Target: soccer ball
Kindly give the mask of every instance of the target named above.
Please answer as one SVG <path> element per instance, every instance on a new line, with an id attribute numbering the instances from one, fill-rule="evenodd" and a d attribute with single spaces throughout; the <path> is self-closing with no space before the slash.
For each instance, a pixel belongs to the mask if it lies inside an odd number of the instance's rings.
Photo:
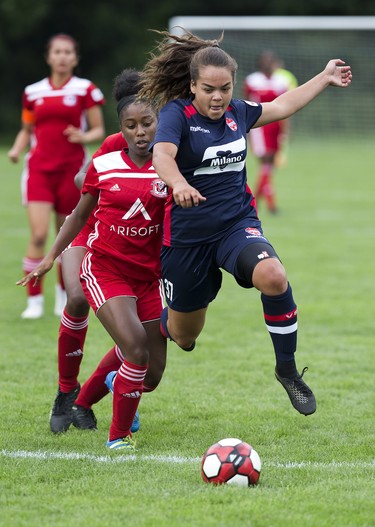
<path id="1" fill-rule="evenodd" d="M 201 469 L 203 480 L 208 483 L 219 484 L 232 484 L 240 486 L 249 486 L 256 485 L 259 479 L 261 468 L 261 461 L 258 454 L 251 445 L 237 438 L 227 438 L 219 441 L 210 447 L 203 456 Z"/>

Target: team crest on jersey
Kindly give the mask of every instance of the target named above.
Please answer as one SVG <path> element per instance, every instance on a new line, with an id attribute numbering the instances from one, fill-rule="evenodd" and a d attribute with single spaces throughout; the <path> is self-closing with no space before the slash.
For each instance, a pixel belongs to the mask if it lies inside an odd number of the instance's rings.
<path id="1" fill-rule="evenodd" d="M 152 195 L 159 198 L 163 198 L 167 197 L 168 193 L 168 188 L 166 184 L 160 179 L 156 179 L 151 182 L 151 191 L 150 191 Z"/>
<path id="2" fill-rule="evenodd" d="M 229 128 L 233 131 L 236 131 L 237 129 L 237 123 L 232 119 L 227 117 L 226 119 L 226 123 Z"/>
<path id="3" fill-rule="evenodd" d="M 246 232 L 252 237 L 260 237 L 262 236 L 261 232 L 257 229 L 252 227 L 247 227 L 246 229 L 245 227 L 245 232 Z"/>
<path id="4" fill-rule="evenodd" d="M 63 104 L 67 106 L 74 106 L 77 102 L 77 97 L 74 95 L 67 95 L 63 97 Z"/>

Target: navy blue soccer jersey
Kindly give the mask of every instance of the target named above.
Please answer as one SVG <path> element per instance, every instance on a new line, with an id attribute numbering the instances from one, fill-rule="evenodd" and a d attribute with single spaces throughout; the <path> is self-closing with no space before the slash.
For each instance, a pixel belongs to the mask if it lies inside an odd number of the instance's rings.
<path id="1" fill-rule="evenodd" d="M 164 245 L 176 247 L 189 246 L 213 242 L 221 238 L 238 220 L 247 217 L 257 220 L 255 200 L 247 183 L 246 169 L 247 133 L 260 117 L 262 110 L 261 105 L 236 99 L 232 99 L 223 117 L 217 120 L 213 120 L 198 113 L 190 100 L 179 99 L 170 102 L 160 111 L 156 136 L 152 146 L 159 142 L 167 142 L 175 144 L 178 148 L 176 161 L 180 171 L 190 185 L 197 189 L 207 200 L 196 207 L 182 208 L 174 203 L 171 188 L 166 204 L 164 227 Z"/>

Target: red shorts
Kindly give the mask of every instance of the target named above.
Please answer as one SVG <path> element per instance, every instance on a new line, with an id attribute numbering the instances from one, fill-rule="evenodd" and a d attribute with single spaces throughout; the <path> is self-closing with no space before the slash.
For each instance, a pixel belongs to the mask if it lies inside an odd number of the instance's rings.
<path id="1" fill-rule="evenodd" d="M 80 276 L 82 288 L 90 305 L 96 314 L 101 306 L 109 299 L 120 296 L 128 296 L 136 298 L 138 316 L 141 322 L 145 322 L 159 319 L 162 310 L 164 306 L 164 300 L 162 284 L 161 280 L 145 281 L 137 280 L 128 276 L 119 269 L 110 259 L 103 256 L 94 255 L 88 251 L 85 256 L 82 262 Z"/>
<path id="2" fill-rule="evenodd" d="M 280 149 L 281 123 L 279 122 L 274 122 L 261 127 L 255 128 L 250 130 L 250 143 L 253 154 L 257 157 L 262 157 L 267 154 L 279 152 L 277 151 Z"/>
<path id="3" fill-rule="evenodd" d="M 24 205 L 34 202 L 40 202 L 51 203 L 56 213 L 64 215 L 69 215 L 77 204 L 80 198 L 80 192 L 74 182 L 74 177 L 81 167 L 76 164 L 67 168 L 52 172 L 47 172 L 34 170 L 30 170 L 27 162 L 22 175 L 22 201 Z"/>

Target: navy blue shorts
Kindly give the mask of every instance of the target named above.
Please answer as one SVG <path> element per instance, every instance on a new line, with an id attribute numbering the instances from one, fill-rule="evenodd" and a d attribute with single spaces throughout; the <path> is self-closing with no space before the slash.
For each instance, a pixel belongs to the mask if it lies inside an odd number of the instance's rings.
<path id="1" fill-rule="evenodd" d="M 241 252 L 246 248 L 253 244 L 255 251 L 249 251 L 247 258 L 247 265 L 253 269 L 258 262 L 265 257 L 278 257 L 270 242 L 264 236 L 258 221 L 254 223 L 254 219 L 243 219 L 226 232 L 222 238 L 212 243 L 188 247 L 163 247 L 161 255 L 163 283 L 168 307 L 180 312 L 190 312 L 207 307 L 210 302 L 215 299 L 222 283 L 222 268 L 232 275 L 242 287 L 252 287 L 252 283 L 237 272 L 237 260 Z"/>

